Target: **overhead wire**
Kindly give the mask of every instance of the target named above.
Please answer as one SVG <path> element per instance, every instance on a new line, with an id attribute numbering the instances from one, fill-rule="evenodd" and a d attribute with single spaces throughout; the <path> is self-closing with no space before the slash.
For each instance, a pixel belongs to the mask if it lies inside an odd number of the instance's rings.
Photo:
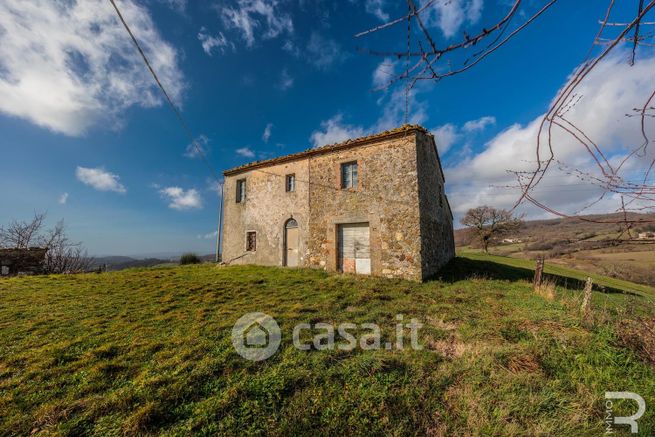
<path id="1" fill-rule="evenodd" d="M 221 197 L 219 205 L 215 260 L 217 263 L 219 260 L 219 255 L 221 243 L 223 208 L 223 201 L 224 185 L 222 180 L 208 159 L 203 148 L 198 143 L 189 125 L 186 121 L 181 112 L 165 88 L 158 76 L 141 46 L 122 14 L 115 0 L 109 0 L 123 26 L 129 35 L 145 64 L 175 115 L 198 155 L 201 159 L 220 188 L 220 193 Z"/>
<path id="2" fill-rule="evenodd" d="M 215 180 L 220 184 L 223 184 L 214 168 L 208 160 L 202 147 L 200 146 L 188 124 L 182 115 L 181 111 L 174 102 L 162 83 L 137 39 L 129 26 L 123 16 L 115 1 L 116 0 L 109 0 L 116 12 L 121 22 L 141 56 L 145 64 L 175 115 L 196 151 L 209 170 Z"/>

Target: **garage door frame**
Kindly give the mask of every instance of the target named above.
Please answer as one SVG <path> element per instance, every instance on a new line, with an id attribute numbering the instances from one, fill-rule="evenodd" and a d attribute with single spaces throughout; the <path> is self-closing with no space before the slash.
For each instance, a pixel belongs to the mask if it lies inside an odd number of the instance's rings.
<path id="1" fill-rule="evenodd" d="M 370 222 L 337 223 L 336 234 L 337 232 L 337 270 L 341 272 L 364 274 L 370 275 L 372 271 L 371 261 L 370 226 Z"/>

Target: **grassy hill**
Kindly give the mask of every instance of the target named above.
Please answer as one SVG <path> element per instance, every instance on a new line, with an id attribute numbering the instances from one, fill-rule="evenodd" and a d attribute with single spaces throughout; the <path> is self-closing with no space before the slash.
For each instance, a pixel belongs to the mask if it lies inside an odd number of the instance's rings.
<path id="1" fill-rule="evenodd" d="M 497 255 L 526 259 L 535 259 L 543 255 L 552 262 L 562 266 L 648 285 L 655 287 L 655 273 L 652 268 L 655 263 L 655 240 L 635 240 L 639 232 L 655 231 L 655 214 L 628 213 L 628 218 L 642 223 L 634 226 L 631 235 L 626 234 L 621 226 L 610 222 L 623 219 L 621 214 L 590 215 L 583 218 L 592 221 L 586 221 L 575 218 L 564 218 L 545 220 L 526 221 L 523 227 L 506 237 L 520 241 L 512 244 L 502 244 L 494 247 L 490 250 Z M 461 249 L 468 249 L 476 244 L 467 229 L 457 229 L 456 234 L 456 244 Z"/>
<path id="2" fill-rule="evenodd" d="M 634 283 L 621 279 L 608 277 L 592 273 L 585 272 L 546 261 L 544 272 L 559 283 L 563 287 L 568 288 L 579 289 L 583 287 L 583 283 L 587 277 L 591 277 L 595 288 L 600 291 L 638 294 L 644 296 L 655 296 L 655 288 L 648 285 Z M 518 269 L 516 279 L 520 279 L 531 280 L 534 276 L 535 261 L 513 257 L 485 254 L 481 251 L 460 249 L 457 254 L 462 258 L 477 261 L 497 264 L 499 266 L 512 267 Z"/>
<path id="3" fill-rule="evenodd" d="M 586 435 L 604 433 L 605 391 L 635 391 L 645 398 L 649 408 L 638 424 L 644 436 L 655 432 L 655 369 L 647 328 L 653 329 L 654 301 L 652 291 L 629 284 L 610 282 L 611 289 L 593 292 L 593 319 L 583 323 L 579 313 L 580 296 L 573 277 L 552 295 L 537 295 L 525 279 L 529 267 L 469 254 L 452 262 L 437 281 L 421 283 L 331 274 L 316 270 L 270 268 L 249 266 L 219 267 L 208 265 L 130 270 L 100 274 L 14 278 L 0 281 L 0 434 L 57 433 L 67 435 L 94 434 L 317 434 L 389 435 L 424 434 Z M 397 313 L 424 323 L 418 338 L 423 350 L 297 350 L 292 346 L 291 333 L 296 323 L 378 323 L 382 328 L 383 343 L 394 339 Z M 229 336 L 234 322 L 247 312 L 262 311 L 276 318 L 282 331 L 281 348 L 269 360 L 249 362 L 235 353 Z M 634 413 L 632 402 L 614 402 L 616 416 Z"/>

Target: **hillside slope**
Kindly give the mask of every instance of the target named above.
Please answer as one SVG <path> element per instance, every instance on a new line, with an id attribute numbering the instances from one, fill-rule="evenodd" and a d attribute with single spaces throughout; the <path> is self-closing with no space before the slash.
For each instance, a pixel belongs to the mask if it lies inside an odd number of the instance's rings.
<path id="1" fill-rule="evenodd" d="M 655 369 L 649 360 L 647 339 L 640 343 L 640 327 L 652 320 L 655 309 L 652 296 L 593 292 L 593 320 L 583 323 L 578 312 L 580 292 L 559 287 L 554 296 L 538 296 L 522 278 L 525 269 L 481 259 L 458 258 L 442 272 L 442 280 L 422 283 L 328 274 L 319 270 L 283 269 L 248 266 L 216 267 L 209 265 L 146 269 L 72 276 L 14 278 L 0 281 L 0 434 L 58 433 L 65 435 L 96 434 L 238 434 L 261 433 L 280 435 L 336 434 L 373 435 L 456 434 L 563 435 L 599 434 L 604 431 L 605 391 L 635 391 L 651 405 L 655 397 Z M 378 323 L 382 329 L 383 344 L 394 339 L 397 314 L 420 321 L 419 350 L 315 350 L 301 351 L 292 346 L 291 333 L 296 323 Z M 239 316 L 261 310 L 276 319 L 283 333 L 279 351 L 264 362 L 249 362 L 235 353 L 229 333 Z M 655 410 L 650 407 L 639 422 L 642 433 L 655 433 Z M 614 402 L 615 415 L 632 414 L 632 403 Z"/>
<path id="2" fill-rule="evenodd" d="M 542 256 L 554 263 L 576 269 L 648 285 L 655 286 L 655 272 L 652 267 L 655 263 L 655 239 L 636 240 L 639 232 L 655 231 L 655 214 L 645 214 L 629 213 L 628 219 L 644 222 L 635 226 L 628 236 L 622 227 L 612 222 L 624 218 L 616 214 L 595 215 L 585 216 L 586 221 L 574 218 L 565 218 L 546 220 L 526 221 L 522 228 L 502 238 L 512 240 L 511 243 L 496 245 L 489 250 L 494 254 L 516 258 L 533 259 Z M 457 246 L 461 249 L 476 248 L 476 243 L 467 229 L 458 229 L 455 233 Z"/>

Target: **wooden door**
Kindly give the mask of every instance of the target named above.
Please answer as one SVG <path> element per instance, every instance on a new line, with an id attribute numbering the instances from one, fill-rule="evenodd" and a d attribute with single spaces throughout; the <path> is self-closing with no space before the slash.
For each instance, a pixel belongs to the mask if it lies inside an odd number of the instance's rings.
<path id="1" fill-rule="evenodd" d="M 299 229 L 295 220 L 291 220 L 293 221 L 289 221 L 285 227 L 285 265 L 291 267 L 297 267 L 299 262 Z"/>

